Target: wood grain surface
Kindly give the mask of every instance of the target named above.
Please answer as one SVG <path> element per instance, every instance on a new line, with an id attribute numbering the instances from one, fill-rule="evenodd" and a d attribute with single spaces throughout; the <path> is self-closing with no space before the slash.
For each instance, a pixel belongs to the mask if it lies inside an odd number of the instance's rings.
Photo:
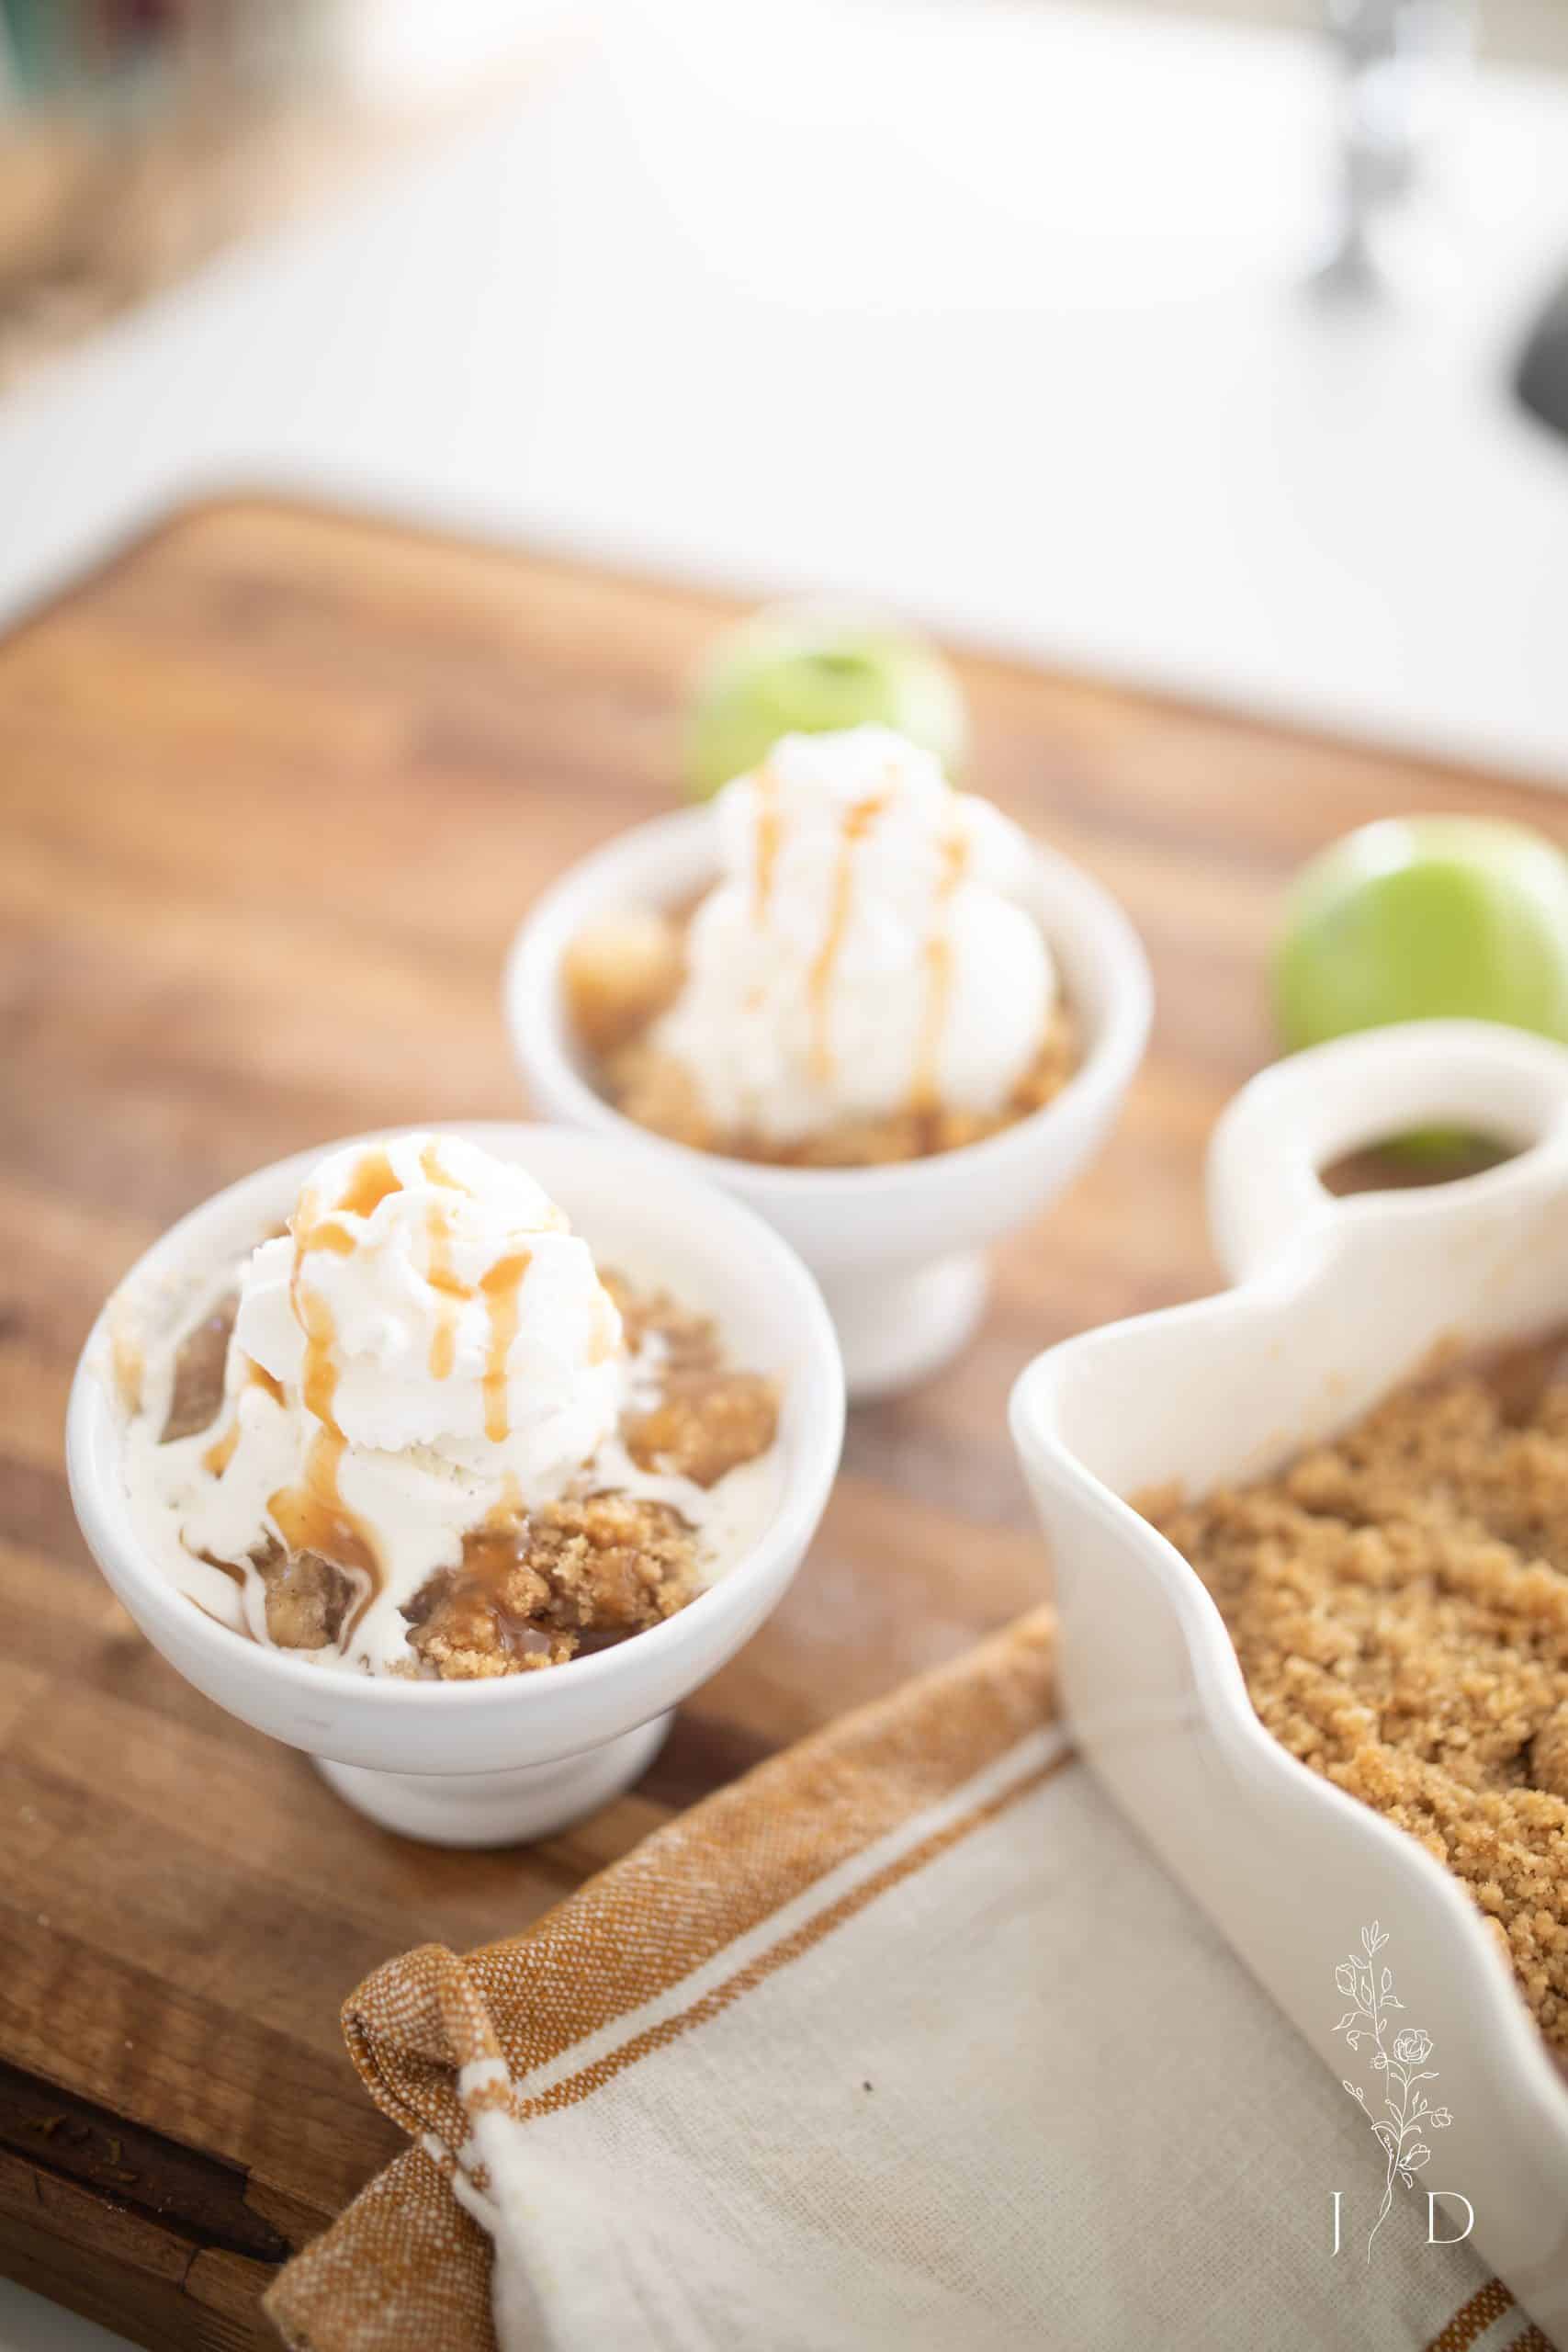
<path id="1" fill-rule="evenodd" d="M 255 2304 L 274 2264 L 332 2217 L 399 2144 L 355 2079 L 337 2030 L 339 2003 L 373 1964 L 426 1938 L 463 1948 L 518 1928 L 679 1808 L 834 1713 L 954 1652 L 1038 1599 L 1045 1572 L 1004 1423 L 1009 1384 L 1038 1348 L 1086 1326 L 1212 1287 L 1199 1186 L 1204 1137 L 1233 1087 L 1270 1054 L 1261 971 L 1286 876 L 1305 853 L 1373 814 L 1468 808 L 1554 824 L 1557 806 L 1525 790 L 978 658 L 963 662 L 977 723 L 976 782 L 1121 896 L 1151 950 L 1159 1002 L 1153 1047 L 1113 1145 L 1063 1204 L 1001 1252 L 993 1310 L 964 1361 L 903 1400 L 858 1411 L 820 1540 L 774 1619 L 690 1705 L 640 1790 L 564 1838 L 498 1856 L 436 1852 L 381 1833 L 339 1805 L 303 1759 L 221 1715 L 149 1650 L 96 1576 L 72 1518 L 62 1463 L 62 1423 L 74 1356 L 104 1294 L 172 1217 L 263 1161 L 376 1125 L 513 1114 L 521 1106 L 498 1004 L 502 950 L 529 899 L 568 860 L 671 800 L 679 696 L 690 662 L 728 608 L 716 598 L 254 499 L 190 509 L 0 646 L 0 1591 L 6 1612 L 0 1656 L 0 2264 L 153 2347 L 239 2346 L 270 2340 Z"/>

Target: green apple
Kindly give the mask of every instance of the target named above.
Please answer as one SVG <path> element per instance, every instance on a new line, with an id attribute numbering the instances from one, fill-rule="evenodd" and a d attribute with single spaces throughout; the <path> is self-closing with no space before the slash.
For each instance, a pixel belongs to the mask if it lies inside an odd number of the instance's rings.
<path id="1" fill-rule="evenodd" d="M 688 718 L 685 766 L 689 792 L 700 799 L 761 762 L 780 736 L 792 732 L 823 732 L 874 721 L 890 726 L 935 753 L 952 776 L 961 766 L 968 730 L 962 688 L 947 662 L 925 641 L 871 616 L 823 606 L 788 605 L 765 609 L 727 632 L 715 646 L 694 684 Z"/>
<path id="2" fill-rule="evenodd" d="M 1355 1030 L 1413 1019 L 1458 1016 L 1489 1020 L 1568 1039 L 1568 861 L 1551 840 L 1522 826 L 1480 819 L 1435 817 L 1375 822 L 1346 836 L 1306 865 L 1294 885 L 1272 969 L 1276 1016 L 1283 1041 L 1292 1050 Z"/>

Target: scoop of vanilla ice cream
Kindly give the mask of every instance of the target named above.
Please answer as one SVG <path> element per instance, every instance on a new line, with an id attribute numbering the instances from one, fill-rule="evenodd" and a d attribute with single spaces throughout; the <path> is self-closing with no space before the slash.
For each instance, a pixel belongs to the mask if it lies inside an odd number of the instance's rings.
<path id="1" fill-rule="evenodd" d="M 682 990 L 652 1032 L 655 1045 L 684 1067 L 716 1129 L 785 1145 L 843 1122 L 937 1106 L 985 1114 L 998 1113 L 1041 1046 L 1057 989 L 1051 952 L 1025 904 L 1032 855 L 1025 834 L 989 803 L 949 786 L 935 757 L 882 725 L 782 739 L 761 769 L 728 784 L 715 803 L 721 876 L 691 920 Z"/>
<path id="2" fill-rule="evenodd" d="M 513 1475 L 526 1493 L 547 1487 L 585 1460 L 615 1426 L 622 1396 L 624 1348 L 620 1317 L 599 1279 L 588 1246 L 528 1172 L 457 1137 L 412 1135 L 331 1154 L 306 1182 L 288 1234 L 260 1245 L 243 1275 L 234 1343 L 282 1385 L 287 1402 L 335 1425 L 351 1449 L 395 1453 L 417 1447 L 481 1474 Z"/>

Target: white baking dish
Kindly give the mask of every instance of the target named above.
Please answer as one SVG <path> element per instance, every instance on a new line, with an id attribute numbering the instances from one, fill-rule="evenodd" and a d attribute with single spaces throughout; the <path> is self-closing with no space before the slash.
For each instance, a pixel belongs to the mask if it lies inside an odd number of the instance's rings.
<path id="1" fill-rule="evenodd" d="M 1568 1321 L 1568 1049 L 1489 1024 L 1433 1022 L 1350 1037 L 1280 1064 L 1248 1085 L 1222 1118 L 1210 1152 L 1210 1211 L 1216 1248 L 1236 1287 L 1215 1297 L 1093 1331 L 1047 1351 L 1025 1371 L 1012 1396 L 1012 1427 L 1051 1548 L 1062 1621 L 1062 1690 L 1079 1744 L 1108 1789 L 1339 2077 L 1373 2081 L 1334 2030 L 1346 2009 L 1335 1968 L 1378 1921 L 1407 2024 L 1431 2035 L 1436 2098 L 1452 2113 L 1416 2186 L 1423 2233 L 1428 2188 L 1461 2192 L 1474 2208 L 1473 2241 L 1543 2329 L 1568 2343 L 1568 2093 L 1490 1936 L 1460 1884 L 1412 1839 L 1294 1760 L 1258 1722 L 1221 1616 L 1190 1566 L 1122 1498 L 1173 1478 L 1197 1495 L 1220 1480 L 1258 1474 L 1358 1416 L 1448 1337 L 1478 1345 Z M 1333 1199 L 1315 1172 L 1341 1153 L 1402 1131 L 1447 1123 L 1486 1132 L 1526 1148 L 1507 1164 L 1450 1186 Z M 1344 2190 L 1346 2243 L 1357 2247 L 1381 2195 L 1382 2158 L 1370 2133 L 1366 2178 L 1322 2183 L 1326 2256 L 1333 2190 Z M 1462 2208 L 1447 2202 L 1439 2230 L 1462 2227 Z"/>

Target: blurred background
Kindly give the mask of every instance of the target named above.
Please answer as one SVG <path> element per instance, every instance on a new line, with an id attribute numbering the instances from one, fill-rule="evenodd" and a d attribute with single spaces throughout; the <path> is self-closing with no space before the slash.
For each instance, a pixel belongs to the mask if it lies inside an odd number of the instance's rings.
<path id="1" fill-rule="evenodd" d="M 1558 782 L 1568 775 L 1568 680 L 1559 620 L 1568 507 L 1568 8 L 1554 0 L 5 0 L 0 8 L 0 621 L 21 612 L 185 496 L 241 482 L 296 490 L 763 594 L 829 591 L 888 600 L 915 621 L 1030 657 Z"/>
<path id="2" fill-rule="evenodd" d="M 0 385 L 20 374 L 226 243 L 297 212 L 366 166 L 493 105 L 523 79 L 547 30 L 612 30 L 615 14 L 635 21 L 636 6 L 615 11 L 601 0 L 4 0 L 0 7 Z M 1488 59 L 1568 70 L 1568 12 L 1560 0 L 1491 0 L 1478 17 L 1470 0 L 1152 0 L 1153 14 L 1316 35 L 1336 83 L 1332 139 L 1358 143 L 1349 165 L 1370 209 L 1409 193 L 1458 62 L 1477 50 Z M 680 1 L 657 15 L 666 39 L 733 49 L 737 28 L 766 40 L 767 0 L 724 12 Z M 930 0 L 901 0 L 909 19 L 929 11 Z M 1129 0 L 1100 0 L 1107 14 L 1131 15 Z M 896 19 L 882 31 L 896 45 Z"/>
<path id="3" fill-rule="evenodd" d="M 478 106 L 530 49 L 531 11 L 496 0 L 6 0 L 0 10 L 0 388 L 228 243 L 299 211 L 368 163 Z"/>
<path id="4" fill-rule="evenodd" d="M 363 166 L 497 101 L 523 76 L 547 29 L 606 28 L 640 11 L 591 0 L 4 0 L 0 7 L 0 384 L 229 242 L 295 212 Z M 1456 62 L 1471 56 L 1568 71 L 1568 8 L 1553 0 L 1146 0 L 1151 14 L 1316 35 L 1336 81 L 1334 137 L 1359 141 L 1356 161 L 1369 204 L 1409 194 Z M 771 13 L 765 0 L 726 12 L 681 1 L 656 16 L 667 38 L 725 46 Z M 1100 0 L 1108 14 L 1132 15 L 1130 0 Z M 901 0 L 911 20 L 931 0 Z"/>

